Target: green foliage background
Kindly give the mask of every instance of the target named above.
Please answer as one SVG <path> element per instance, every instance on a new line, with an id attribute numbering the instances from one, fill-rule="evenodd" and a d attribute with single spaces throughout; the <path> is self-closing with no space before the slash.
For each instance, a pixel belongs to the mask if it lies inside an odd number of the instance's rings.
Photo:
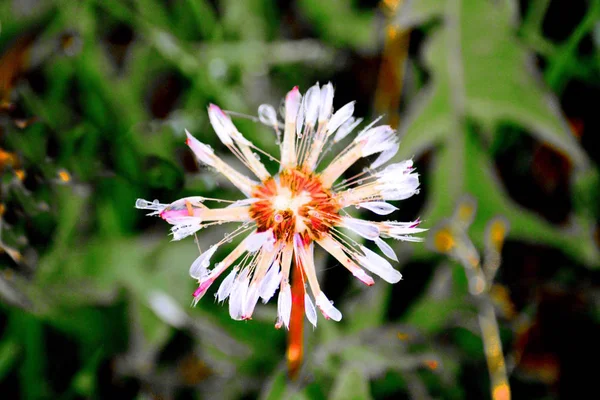
<path id="1" fill-rule="evenodd" d="M 254 116 L 259 103 L 277 104 L 289 88 L 298 84 L 303 91 L 317 81 L 332 80 L 337 89 L 336 107 L 356 98 L 360 116 L 371 117 L 386 24 L 413 29 L 398 130 L 403 139 L 397 160 L 413 157 L 424 176 L 422 195 L 405 203 L 396 219 L 422 218 L 426 228 L 435 228 L 466 194 L 477 200 L 478 212 L 468 234 L 478 249 L 484 249 L 486 222 L 500 214 L 509 221 L 510 231 L 497 283 L 510 294 L 496 307 L 513 306 L 515 315 L 498 312 L 514 398 L 561 398 L 593 383 L 564 355 L 592 344 L 600 314 L 598 227 L 599 207 L 597 116 L 587 111 L 599 99 L 570 96 L 572 86 L 583 87 L 581 96 L 598 94 L 600 85 L 600 2 L 533 0 L 408 0 L 387 20 L 378 2 L 345 0 L 280 2 L 264 0 L 126 0 L 13 0 L 0 2 L 0 93 L 5 100 L 0 116 L 0 144 L 4 153 L 1 164 L 2 240 L 0 291 L 0 390 L 10 398 L 257 398 L 266 399 L 489 398 L 489 384 L 475 308 L 461 267 L 424 244 L 396 245 L 405 279 L 394 288 L 381 282 L 366 289 L 347 278 L 329 257 L 320 257 L 321 275 L 345 315 L 340 324 L 322 320 L 307 339 L 307 359 L 299 381 L 289 382 L 284 368 L 285 332 L 273 329 L 275 305 L 259 306 L 251 322 L 236 322 L 208 296 L 193 310 L 189 305 L 194 286 L 186 270 L 198 253 L 194 241 L 169 242 L 167 225 L 132 208 L 137 197 L 170 201 L 191 195 L 236 199 L 237 193 L 211 171 L 197 168 L 184 143 L 184 127 L 228 157 L 209 125 L 205 110 L 209 102 Z M 237 119 L 239 129 L 265 151 L 278 154 L 273 133 L 249 120 Z M 556 40 L 549 14 L 574 9 L 568 33 Z M 219 227 L 200 235 L 200 244 L 205 248 L 226 232 Z M 582 341 L 579 347 L 553 343 L 555 334 Z M 548 324 L 545 310 L 557 306 L 558 321 Z M 16 49 L 26 49 L 26 57 L 16 61 L 6 56 Z M 542 188 L 519 187 L 522 182 L 533 182 Z M 539 161 L 540 151 L 552 162 Z M 584 126 L 577 131 L 573 118 Z M 59 177 L 67 171 L 68 183 Z"/>

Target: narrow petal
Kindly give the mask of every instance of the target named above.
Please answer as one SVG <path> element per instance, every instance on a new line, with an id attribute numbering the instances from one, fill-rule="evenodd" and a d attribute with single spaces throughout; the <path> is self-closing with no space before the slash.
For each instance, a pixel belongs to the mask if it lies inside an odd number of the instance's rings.
<path id="1" fill-rule="evenodd" d="M 289 283 L 285 282 L 283 285 L 279 295 L 278 302 L 278 318 L 280 322 L 282 322 L 285 327 L 289 329 L 289 325 L 291 312 L 292 303 L 291 288 Z"/>
<path id="2" fill-rule="evenodd" d="M 245 320 L 251 319 L 254 310 L 259 298 L 259 288 L 257 283 L 251 283 L 245 297 L 243 306 L 242 315 L 242 319 Z"/>
<path id="3" fill-rule="evenodd" d="M 237 269 L 233 269 L 222 282 L 217 292 L 216 296 L 218 301 L 221 302 L 225 301 L 230 294 L 237 274 Z"/>
<path id="4" fill-rule="evenodd" d="M 333 106 L 334 90 L 333 85 L 329 82 L 322 87 L 320 92 L 321 98 L 320 102 L 319 119 L 319 123 L 323 123 L 330 118 L 333 110 Z"/>
<path id="5" fill-rule="evenodd" d="M 209 166 L 214 166 L 214 152 L 211 147 L 199 141 L 194 137 L 190 133 L 187 129 L 185 131 L 187 139 L 186 138 L 186 143 L 190 148 L 193 152 L 199 161 Z"/>
<path id="6" fill-rule="evenodd" d="M 253 186 L 254 188 L 258 183 L 237 171 L 217 156 L 214 153 L 210 147 L 200 142 L 192 136 L 186 131 L 188 138 L 186 142 L 200 161 L 214 168 L 230 180 L 230 182 L 248 196 L 250 196 Z"/>
<path id="7" fill-rule="evenodd" d="M 380 201 L 375 201 L 371 202 L 366 202 L 357 204 L 356 208 L 364 208 L 375 213 L 379 215 L 387 215 L 399 209 L 398 208 L 388 203 Z"/>
<path id="8" fill-rule="evenodd" d="M 308 293 L 305 293 L 305 310 L 307 318 L 311 324 L 315 327 L 317 326 L 317 316 L 316 309 Z"/>
<path id="9" fill-rule="evenodd" d="M 357 234 L 367 239 L 371 240 L 375 240 L 380 235 L 380 231 L 377 225 L 373 223 L 355 218 L 347 217 L 342 218 L 341 226 L 351 230 Z"/>
<path id="10" fill-rule="evenodd" d="M 335 135 L 333 141 L 335 144 L 342 140 L 358 126 L 363 120 L 362 118 L 356 119 L 351 117 L 340 126 Z"/>
<path id="11" fill-rule="evenodd" d="M 352 117 L 354 110 L 355 101 L 353 101 L 348 103 L 341 108 L 332 116 L 327 125 L 327 134 L 330 135 L 332 134 Z"/>
<path id="12" fill-rule="evenodd" d="M 248 268 L 245 268 L 239 275 L 235 281 L 233 286 L 231 292 L 229 303 L 229 309 L 230 317 L 235 320 L 241 320 L 242 318 L 244 303 L 248 291 L 249 279 L 248 273 Z"/>
<path id="13" fill-rule="evenodd" d="M 262 299 L 263 303 L 267 303 L 272 297 L 279 286 L 281 282 L 281 276 L 279 264 L 276 260 L 271 266 L 262 281 L 259 291 L 259 295 Z"/>
<path id="14" fill-rule="evenodd" d="M 359 256 L 357 257 L 363 267 L 390 283 L 396 283 L 401 280 L 402 276 L 400 272 L 394 269 L 390 263 L 382 257 L 362 245 L 361 249 L 365 256 Z"/>
<path id="15" fill-rule="evenodd" d="M 381 153 L 377 158 L 371 165 L 370 167 L 371 169 L 375 169 L 386 163 L 388 161 L 395 156 L 399 149 L 399 143 L 397 142 L 392 146 L 391 146 Z"/>
<path id="16" fill-rule="evenodd" d="M 338 309 L 334 307 L 330 300 L 329 300 L 322 291 L 316 299 L 316 305 L 318 306 L 325 318 L 334 320 L 335 321 L 340 321 L 342 318 L 342 314 Z"/>
<path id="17" fill-rule="evenodd" d="M 318 83 L 317 84 L 308 89 L 304 97 L 303 104 L 305 119 L 305 124 L 311 127 L 314 127 L 319 116 L 319 112 L 321 99 L 321 90 Z"/>
<path id="18" fill-rule="evenodd" d="M 302 97 L 297 87 L 295 87 L 286 95 L 285 106 L 285 123 L 284 136 L 281 153 L 281 163 L 283 168 L 296 166 L 296 151 L 295 147 L 296 131 L 296 120 Z"/>
<path id="19" fill-rule="evenodd" d="M 385 242 L 385 241 L 378 237 L 379 238 L 376 238 L 374 242 L 383 253 L 389 258 L 395 261 L 399 261 L 396 254 L 390 245 Z"/>

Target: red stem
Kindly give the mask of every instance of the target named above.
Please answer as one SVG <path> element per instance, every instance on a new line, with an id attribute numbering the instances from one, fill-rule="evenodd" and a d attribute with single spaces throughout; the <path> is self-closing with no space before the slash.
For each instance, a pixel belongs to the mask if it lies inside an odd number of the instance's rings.
<path id="1" fill-rule="evenodd" d="M 295 262 L 292 268 L 291 290 L 292 294 L 292 304 L 288 340 L 287 358 L 288 366 L 288 372 L 290 379 L 295 379 L 297 376 L 303 361 L 304 333 L 303 335 L 305 307 L 305 292 L 304 281 L 302 276 L 301 265 Z"/>

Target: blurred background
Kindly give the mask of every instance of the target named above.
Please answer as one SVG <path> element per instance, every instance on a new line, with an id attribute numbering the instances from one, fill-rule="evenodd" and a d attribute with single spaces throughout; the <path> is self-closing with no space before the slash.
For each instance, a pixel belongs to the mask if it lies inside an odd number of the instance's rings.
<path id="1" fill-rule="evenodd" d="M 7 399 L 427 399 L 570 399 L 596 392 L 600 308 L 599 191 L 600 2 L 592 0 L 304 0 L 292 1 L 246 0 L 3 0 L 0 5 L 0 394 Z M 317 81 L 336 85 L 335 107 L 356 99 L 357 115 L 369 119 L 381 114 L 403 137 L 397 160 L 413 157 L 423 180 L 421 194 L 403 202 L 392 218 L 407 221 L 420 217 L 428 230 L 425 243 L 395 244 L 404 280 L 393 286 L 379 281 L 371 289 L 360 285 L 330 257 L 317 253 L 319 275 L 328 294 L 345 315 L 340 324 L 320 318 L 317 330 L 307 329 L 305 366 L 296 382 L 287 380 L 285 365 L 286 332 L 274 330 L 275 303 L 259 306 L 252 321 L 236 322 L 208 294 L 196 308 L 189 307 L 195 284 L 187 272 L 198 251 L 193 239 L 171 243 L 167 223 L 133 208 L 137 197 L 169 202 L 192 194 L 236 200 L 240 195 L 211 171 L 198 167 L 184 140 L 184 128 L 231 160 L 208 123 L 206 108 L 209 103 L 254 116 L 261 102 L 279 106 L 281 97 L 296 84 L 303 92 Z M 249 119 L 234 119 L 243 134 L 268 152 L 279 155 L 273 131 Z M 225 233 L 219 226 L 198 236 L 205 248 Z"/>

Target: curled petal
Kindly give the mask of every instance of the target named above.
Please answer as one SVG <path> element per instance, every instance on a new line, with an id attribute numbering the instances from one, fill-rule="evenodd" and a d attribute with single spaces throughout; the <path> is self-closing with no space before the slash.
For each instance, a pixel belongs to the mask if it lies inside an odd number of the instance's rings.
<path id="1" fill-rule="evenodd" d="M 334 320 L 335 321 L 340 321 L 342 317 L 341 313 L 338 309 L 334 307 L 330 300 L 329 300 L 322 291 L 316 298 L 316 305 L 318 306 L 325 318 Z"/>
<path id="2" fill-rule="evenodd" d="M 210 264 L 210 260 L 218 248 L 219 246 L 216 245 L 212 246 L 206 251 L 199 256 L 192 264 L 189 271 L 190 276 L 196 279 L 200 280 L 208 275 L 208 268 Z"/>

